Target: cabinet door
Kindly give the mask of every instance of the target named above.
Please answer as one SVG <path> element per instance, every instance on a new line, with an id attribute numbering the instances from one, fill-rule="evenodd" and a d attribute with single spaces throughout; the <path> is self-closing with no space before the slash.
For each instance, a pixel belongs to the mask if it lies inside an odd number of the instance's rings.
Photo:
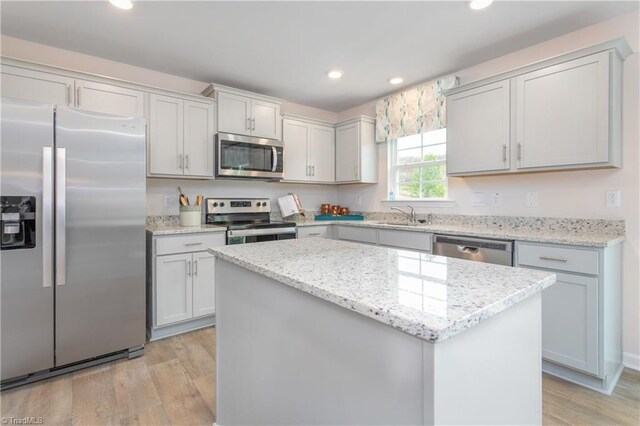
<path id="1" fill-rule="evenodd" d="M 156 257 L 156 325 L 160 326 L 192 318 L 192 303 L 193 299 L 192 288 L 191 270 L 192 254 L 178 254 L 174 255 L 160 256 Z"/>
<path id="2" fill-rule="evenodd" d="M 309 124 L 293 120 L 285 119 L 283 123 L 284 159 L 283 165 L 284 180 L 305 181 L 309 179 L 310 171 L 309 164 L 307 160 L 309 140 Z"/>
<path id="3" fill-rule="evenodd" d="M 447 174 L 459 174 L 508 170 L 510 166 L 510 86 L 509 79 L 452 95 L 447 98 Z"/>
<path id="4" fill-rule="evenodd" d="M 574 60 L 516 77 L 517 97 L 516 132 L 519 151 L 518 160 L 518 169 L 599 163 L 609 162 L 609 52 L 605 52 Z"/>
<path id="5" fill-rule="evenodd" d="M 281 138 L 281 124 L 280 105 L 270 102 L 253 99 L 251 102 L 251 112 L 250 117 L 252 121 L 252 129 L 251 134 L 256 137 L 266 138 L 280 140 Z"/>
<path id="6" fill-rule="evenodd" d="M 184 167 L 183 144 L 183 114 L 184 102 L 176 98 L 150 94 L 149 142 L 149 173 L 165 175 L 183 175 Z"/>
<path id="7" fill-rule="evenodd" d="M 76 80 L 76 107 L 83 110 L 106 113 L 116 115 L 128 117 L 144 117 L 144 94 L 141 92 L 112 85 L 82 80 Z"/>
<path id="8" fill-rule="evenodd" d="M 251 130 L 250 116 L 251 112 L 251 102 L 250 98 L 233 94 L 222 92 L 218 92 L 217 100 L 218 104 L 218 131 L 221 132 L 245 135 L 251 135 Z"/>
<path id="9" fill-rule="evenodd" d="M 594 374 L 598 374 L 598 278 L 561 273 L 557 273 L 557 282 L 542 292 L 542 354 L 545 359 Z"/>
<path id="10" fill-rule="evenodd" d="M 205 252 L 193 253 L 193 318 L 213 314 L 215 313 L 215 256 Z"/>
<path id="11" fill-rule="evenodd" d="M 74 80 L 70 78 L 48 73 L 23 69 L 6 65 L 2 65 L 1 72 L 1 96 L 5 97 L 65 106 L 73 106 L 74 102 L 73 96 Z"/>
<path id="12" fill-rule="evenodd" d="M 329 231 L 327 226 L 311 226 L 307 227 L 297 227 L 297 238 L 319 237 L 320 238 L 329 238 Z"/>
<path id="13" fill-rule="evenodd" d="M 360 147 L 359 141 L 360 135 L 360 126 L 358 122 L 336 127 L 335 152 L 335 178 L 336 182 L 343 182 L 358 181 L 360 176 L 359 171 Z"/>
<path id="14" fill-rule="evenodd" d="M 335 182 L 335 130 L 333 127 L 312 125 L 310 126 L 309 151 L 308 156 L 311 169 L 311 180 L 318 182 Z"/>
<path id="15" fill-rule="evenodd" d="M 214 158 L 213 147 L 213 108 L 212 104 L 188 101 L 184 101 L 184 144 L 185 166 L 184 171 L 185 175 L 213 177 L 213 162 Z"/>

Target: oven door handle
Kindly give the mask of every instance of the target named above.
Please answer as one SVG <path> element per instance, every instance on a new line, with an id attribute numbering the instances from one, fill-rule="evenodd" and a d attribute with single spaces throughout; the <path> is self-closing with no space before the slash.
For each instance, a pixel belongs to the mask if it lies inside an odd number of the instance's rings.
<path id="1" fill-rule="evenodd" d="M 276 228 L 258 229 L 236 230 L 227 230 L 227 237 L 253 236 L 276 235 L 285 234 L 296 234 L 296 227 L 291 227 L 289 228 Z"/>

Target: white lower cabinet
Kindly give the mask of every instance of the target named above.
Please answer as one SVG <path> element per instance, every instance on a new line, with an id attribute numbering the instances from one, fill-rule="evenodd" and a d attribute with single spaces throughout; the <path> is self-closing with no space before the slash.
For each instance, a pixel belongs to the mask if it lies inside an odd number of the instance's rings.
<path id="1" fill-rule="evenodd" d="M 542 343 L 543 371 L 610 395 L 622 371 L 622 336 L 621 244 L 603 248 L 563 246 L 549 244 L 516 242 L 516 266 L 525 268 L 542 269 L 556 273 L 557 282 L 542 292 Z"/>
<path id="2" fill-rule="evenodd" d="M 156 270 L 157 274 L 156 287 L 156 325 L 160 326 L 192 318 L 193 306 L 193 299 L 191 278 L 189 272 L 189 268 L 192 257 L 191 253 L 174 255 L 159 256 L 156 261 Z"/>
<path id="3" fill-rule="evenodd" d="M 147 276 L 147 329 L 150 340 L 166 337 L 214 324 L 215 304 L 215 257 L 205 250 L 209 247 L 226 245 L 224 233 L 209 234 L 175 235 L 147 237 L 149 270 Z"/>
<path id="4" fill-rule="evenodd" d="M 317 237 L 324 238 L 330 238 L 330 231 L 328 226 L 309 226 L 307 227 L 297 227 L 297 238 Z"/>
<path id="5" fill-rule="evenodd" d="M 417 251 L 430 253 L 432 250 L 432 234 L 419 231 L 370 228 L 362 226 L 337 225 L 335 231 L 335 239 L 385 246 L 392 248 L 413 250 Z"/>

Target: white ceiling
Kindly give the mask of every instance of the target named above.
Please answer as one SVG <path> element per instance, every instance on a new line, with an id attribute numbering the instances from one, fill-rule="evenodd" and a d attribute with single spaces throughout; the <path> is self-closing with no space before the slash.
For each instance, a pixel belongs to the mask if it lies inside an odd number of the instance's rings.
<path id="1" fill-rule="evenodd" d="M 1 30 L 3 34 L 202 81 L 210 81 L 283 98 L 291 101 L 332 111 L 341 111 L 417 83 L 497 57 L 638 8 L 638 1 L 497 2 L 484 11 L 469 10 L 466 2 L 200 2 L 135 2 L 131 11 L 118 10 L 106 2 L 19 2 L 1 1 Z M 324 73 L 333 68 L 343 69 L 344 77 L 337 81 L 330 81 Z M 392 76 L 403 76 L 403 86 L 392 86 L 386 81 Z"/>

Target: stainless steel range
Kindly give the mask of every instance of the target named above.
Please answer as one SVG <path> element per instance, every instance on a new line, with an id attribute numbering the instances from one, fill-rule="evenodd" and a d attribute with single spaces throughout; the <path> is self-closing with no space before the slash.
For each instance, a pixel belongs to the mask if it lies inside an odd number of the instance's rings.
<path id="1" fill-rule="evenodd" d="M 227 245 L 280 240 L 296 238 L 296 224 L 292 222 L 270 221 L 271 204 L 269 199 L 263 198 L 207 198 L 206 203 L 206 224 L 227 225 L 226 240 Z"/>

